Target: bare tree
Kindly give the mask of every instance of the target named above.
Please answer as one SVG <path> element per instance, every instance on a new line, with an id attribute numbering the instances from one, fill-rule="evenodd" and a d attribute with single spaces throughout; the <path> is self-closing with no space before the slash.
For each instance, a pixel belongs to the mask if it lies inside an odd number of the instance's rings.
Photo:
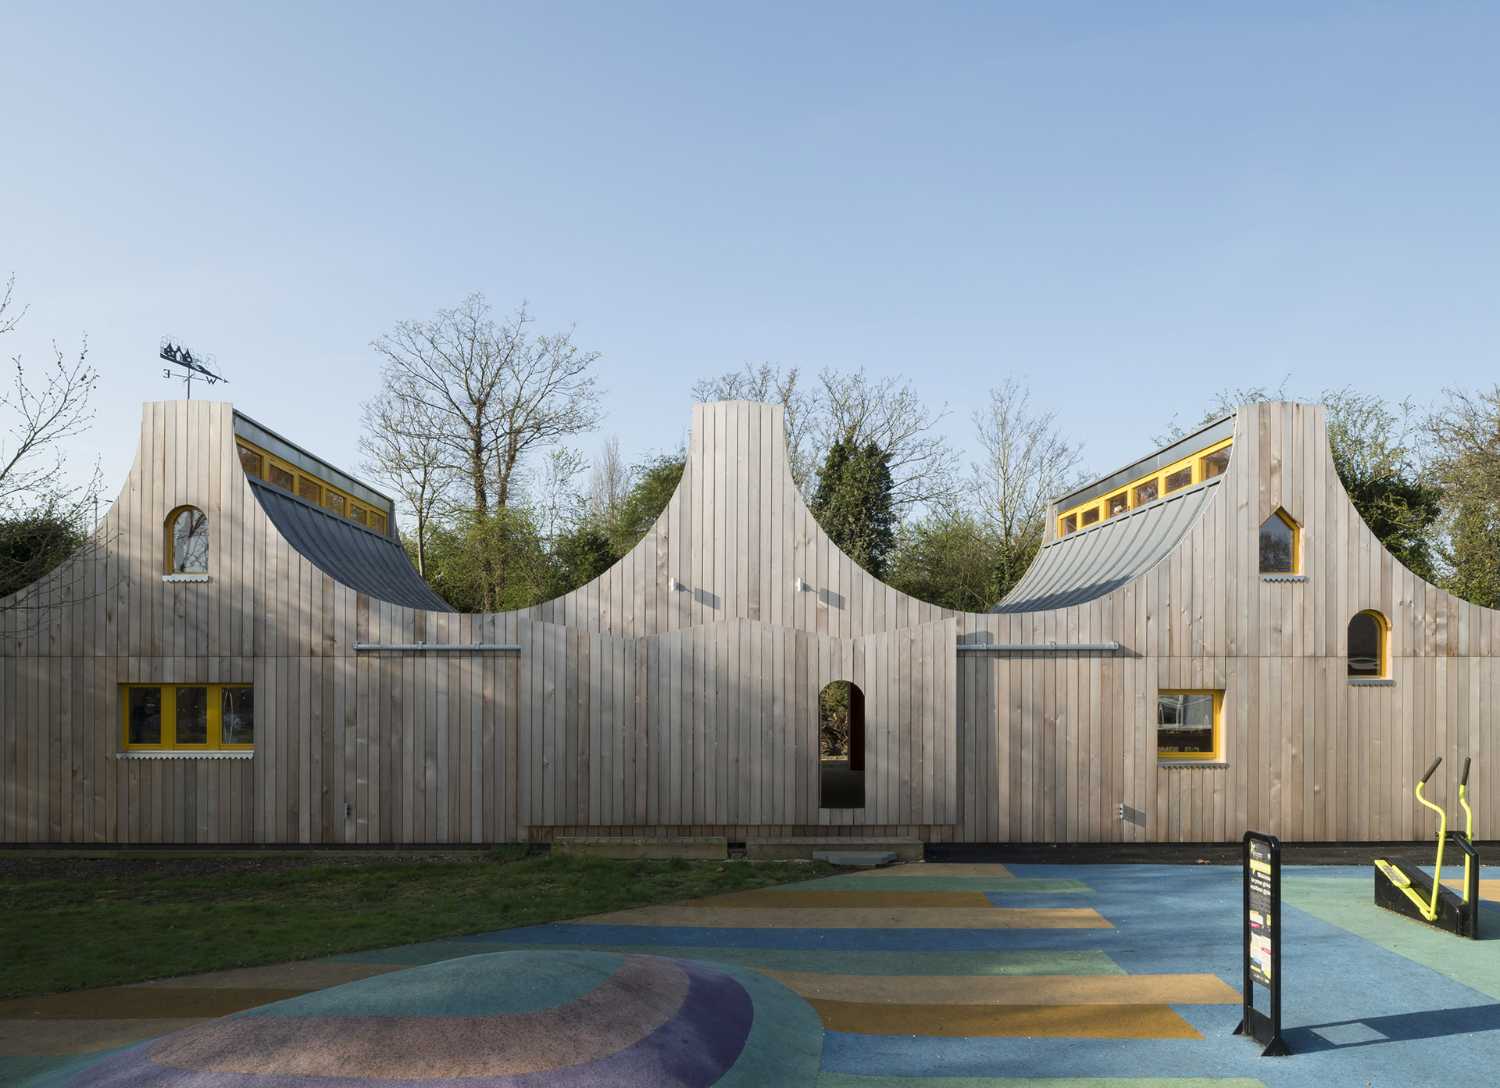
<path id="1" fill-rule="evenodd" d="M 599 353 L 582 351 L 572 343 L 572 333 L 536 334 L 524 303 L 508 320 L 496 323 L 482 294 L 473 294 L 453 309 L 439 311 L 430 321 L 404 321 L 372 343 L 382 358 L 383 390 L 432 426 L 431 437 L 442 452 L 442 463 L 462 484 L 469 509 L 479 524 L 510 505 L 527 456 L 569 436 L 591 429 L 599 419 L 599 390 L 592 370 Z M 484 559 L 488 607 L 497 598 L 506 574 L 495 558 Z"/>
<path id="2" fill-rule="evenodd" d="M 809 446 L 808 424 L 814 408 L 807 394 L 799 385 L 799 372 L 795 367 L 784 371 L 765 362 L 756 368 L 748 364 L 740 371 L 730 371 L 716 377 L 700 380 L 692 387 L 691 394 L 697 402 L 739 399 L 778 404 L 784 408 L 785 442 L 792 479 L 805 495 L 810 494 L 818 464 L 818 456 Z"/>
<path id="3" fill-rule="evenodd" d="M 938 426 L 948 414 L 946 405 L 936 411 L 923 402 L 909 381 L 895 378 L 871 379 L 862 368 L 849 373 L 826 369 L 820 372 L 814 428 L 817 445 L 824 451 L 842 439 L 862 446 L 872 442 L 886 454 L 893 480 L 892 505 L 899 519 L 918 506 L 941 505 L 954 494 L 957 458 Z"/>
<path id="4" fill-rule="evenodd" d="M 365 470 L 392 489 L 409 510 L 414 534 L 418 572 L 426 576 L 428 533 L 433 522 L 451 505 L 456 477 L 446 447 L 438 436 L 438 424 L 421 398 L 400 396 L 388 387 L 362 405 L 364 430 L 359 440 Z"/>
<path id="5" fill-rule="evenodd" d="M 850 372 L 825 369 L 819 374 L 817 387 L 810 392 L 799 383 L 799 371 L 761 364 L 696 382 L 691 393 L 700 402 L 728 399 L 742 399 L 782 404 L 785 410 L 786 441 L 790 470 L 799 488 L 809 499 L 816 488 L 818 471 L 828 450 L 843 438 L 861 447 L 873 441 L 887 455 L 895 486 L 893 504 L 898 516 L 905 516 L 915 506 L 940 504 L 952 494 L 956 459 L 937 427 L 947 414 L 946 407 L 935 411 L 923 403 L 909 382 L 894 379 L 872 380 L 863 369 Z"/>
<path id="6" fill-rule="evenodd" d="M 530 490 L 531 494 L 530 502 L 544 540 L 551 541 L 574 524 L 588 501 L 575 489 L 574 482 L 583 471 L 587 460 L 580 450 L 560 445 L 549 449 L 547 457 Z"/>
<path id="7" fill-rule="evenodd" d="M 0 394 L 0 406 L 6 438 L 0 439 L 0 595 L 16 594 L 6 602 L 5 611 L 43 614 L 57 603 L 45 595 L 40 579 L 66 559 L 101 552 L 103 539 L 92 522 L 102 479 L 97 461 L 83 482 L 70 482 L 63 444 L 86 430 L 95 418 L 90 402 L 99 374 L 88 361 L 86 340 L 76 355 L 68 356 L 54 343 L 52 363 L 37 377 L 28 377 L 20 355 L 12 356 L 14 371 L 10 387 Z M 0 335 L 14 331 L 27 310 L 13 308 L 14 275 L 0 293 Z M 73 577 L 63 589 L 71 601 L 105 591 L 100 578 L 85 586 Z"/>
<path id="8" fill-rule="evenodd" d="M 1174 412 L 1163 432 L 1153 435 L 1151 439 L 1157 446 L 1165 446 L 1177 441 L 1190 433 L 1237 411 L 1240 407 L 1270 401 L 1283 401 L 1289 399 L 1288 387 L 1291 379 L 1287 374 L 1276 387 L 1261 386 L 1227 387 L 1217 392 L 1207 408 L 1191 427 L 1184 427 Z"/>
<path id="9" fill-rule="evenodd" d="M 1079 483 L 1080 448 L 1066 440 L 1057 429 L 1055 413 L 1033 411 L 1028 388 L 1013 379 L 989 391 L 988 403 L 972 414 L 984 459 L 972 466 L 972 483 L 980 514 L 997 538 L 1001 551 L 1002 581 L 1007 588 L 1023 573 L 1043 539 L 1047 510 L 1051 500 Z"/>
<path id="10" fill-rule="evenodd" d="M 596 517 L 607 518 L 613 514 L 629 493 L 631 473 L 622 456 L 618 436 L 612 435 L 605 441 L 598 456 L 594 459 L 590 474 L 588 502 L 590 513 Z"/>

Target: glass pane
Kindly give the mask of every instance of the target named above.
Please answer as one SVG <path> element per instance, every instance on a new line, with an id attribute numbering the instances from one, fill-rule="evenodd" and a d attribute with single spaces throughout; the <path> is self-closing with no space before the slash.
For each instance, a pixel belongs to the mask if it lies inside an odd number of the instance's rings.
<path id="1" fill-rule="evenodd" d="M 298 477 L 298 492 L 301 497 L 315 504 L 321 504 L 322 498 L 322 487 L 317 481 L 304 477 Z"/>
<path id="2" fill-rule="evenodd" d="M 221 691 L 221 741 L 223 745 L 242 744 L 252 744 L 254 740 L 253 690 L 249 687 L 223 687 Z"/>
<path id="3" fill-rule="evenodd" d="M 1227 469 L 1230 457 L 1230 447 L 1226 447 L 1203 457 L 1200 461 L 1200 474 L 1202 479 L 1209 479 L 1223 474 Z"/>
<path id="4" fill-rule="evenodd" d="M 1062 533 L 1065 535 L 1077 530 L 1077 518 L 1076 514 L 1070 514 L 1062 519 Z"/>
<path id="5" fill-rule="evenodd" d="M 1080 519 L 1080 524 L 1086 526 L 1096 523 L 1099 519 L 1099 508 L 1095 506 L 1081 512 Z"/>
<path id="6" fill-rule="evenodd" d="M 195 508 L 187 508 L 178 513 L 173 524 L 173 573 L 207 573 L 209 540 L 206 514 Z"/>
<path id="7" fill-rule="evenodd" d="M 1371 613 L 1359 613 L 1351 619 L 1348 628 L 1348 664 L 1347 669 L 1349 677 L 1381 677 L 1383 668 L 1382 625 Z"/>
<path id="8" fill-rule="evenodd" d="M 383 534 L 386 532 L 386 520 L 385 515 L 374 511 L 370 511 L 369 520 L 370 527 Z"/>
<path id="9" fill-rule="evenodd" d="M 1212 755 L 1214 750 L 1213 721 L 1214 694 L 1210 693 L 1162 693 L 1158 700 L 1158 753 L 1163 756 L 1184 755 Z"/>
<path id="10" fill-rule="evenodd" d="M 154 687 L 133 687 L 128 690 L 128 744 L 161 744 L 161 690 Z"/>
<path id="11" fill-rule="evenodd" d="M 1113 517 L 1128 510 L 1129 506 L 1127 494 L 1122 493 L 1111 497 L 1107 500 L 1108 516 Z"/>
<path id="12" fill-rule="evenodd" d="M 177 687 L 176 691 L 175 740 L 177 744 L 206 744 L 208 737 L 208 704 L 206 687 Z"/>
<path id="13" fill-rule="evenodd" d="M 1294 545 L 1294 531 L 1278 514 L 1272 514 L 1261 526 L 1259 534 L 1259 568 L 1261 573 L 1293 573 Z"/>
<path id="14" fill-rule="evenodd" d="M 247 475 L 258 479 L 262 474 L 262 459 L 260 454 L 244 446 L 237 446 L 239 458 L 243 468 Z"/>
<path id="15" fill-rule="evenodd" d="M 1135 505 L 1139 506 L 1154 500 L 1158 497 L 1157 481 L 1153 479 L 1136 487 L 1134 493 Z"/>
<path id="16" fill-rule="evenodd" d="M 1164 493 L 1169 493 L 1190 485 L 1192 481 L 1192 468 L 1188 466 L 1166 476 L 1164 480 Z"/>
<path id="17" fill-rule="evenodd" d="M 292 474 L 273 462 L 268 465 L 267 479 L 272 483 L 289 491 L 293 491 L 295 482 Z"/>
<path id="18" fill-rule="evenodd" d="M 350 515 L 352 519 L 361 524 L 367 524 L 367 514 L 364 508 L 351 504 L 350 509 Z"/>
<path id="19" fill-rule="evenodd" d="M 343 516 L 345 512 L 345 501 L 344 496 L 330 489 L 325 491 L 324 498 L 324 503 L 328 509 L 340 516 Z"/>

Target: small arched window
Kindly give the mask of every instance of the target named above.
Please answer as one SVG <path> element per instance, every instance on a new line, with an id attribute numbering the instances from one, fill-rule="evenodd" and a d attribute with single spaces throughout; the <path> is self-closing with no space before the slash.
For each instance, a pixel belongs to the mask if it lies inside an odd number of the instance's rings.
<path id="1" fill-rule="evenodd" d="M 171 574 L 207 574 L 209 551 L 208 523 L 206 515 L 195 506 L 182 506 L 169 513 L 165 526 L 166 562 L 167 572 Z"/>
<path id="2" fill-rule="evenodd" d="M 1259 531 L 1259 569 L 1261 574 L 1280 574 L 1287 575 L 1300 573 L 1300 527 L 1283 509 L 1276 509 L 1262 524 Z"/>
<path id="3" fill-rule="evenodd" d="M 1347 633 L 1347 676 L 1352 679 L 1381 679 L 1389 677 L 1388 656 L 1389 625 L 1382 613 L 1372 610 L 1366 610 L 1358 613 L 1350 620 Z"/>

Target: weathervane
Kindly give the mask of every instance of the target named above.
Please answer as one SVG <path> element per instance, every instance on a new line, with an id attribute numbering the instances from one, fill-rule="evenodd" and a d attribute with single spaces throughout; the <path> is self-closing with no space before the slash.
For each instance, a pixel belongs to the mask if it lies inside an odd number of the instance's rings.
<path id="1" fill-rule="evenodd" d="M 171 337 L 163 336 L 158 356 L 163 360 L 183 368 L 184 372 L 176 371 L 169 367 L 163 371 L 163 377 L 170 379 L 174 378 L 185 381 L 187 389 L 187 400 L 191 399 L 192 382 L 196 378 L 209 385 L 228 380 L 211 370 L 209 366 L 215 362 L 213 356 L 196 356 L 187 348 Z"/>

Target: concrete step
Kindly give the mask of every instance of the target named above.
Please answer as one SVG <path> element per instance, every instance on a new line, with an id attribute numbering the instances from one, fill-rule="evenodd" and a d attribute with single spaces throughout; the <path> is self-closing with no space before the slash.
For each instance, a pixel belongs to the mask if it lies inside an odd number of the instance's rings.
<path id="1" fill-rule="evenodd" d="M 830 837 L 751 839 L 746 842 L 747 857 L 753 860 L 784 860 L 813 859 L 818 851 L 840 853 L 890 852 L 900 861 L 922 861 L 924 844 L 919 839 L 870 837 Z"/>
<path id="2" fill-rule="evenodd" d="M 728 859 L 728 843 L 725 837 L 707 836 L 668 838 L 590 836 L 559 836 L 552 841 L 552 852 L 582 856 L 622 859 L 663 859 L 724 860 Z"/>
<path id="3" fill-rule="evenodd" d="M 893 863 L 897 860 L 897 855 L 891 851 L 855 851 L 815 850 L 812 857 L 816 861 L 823 861 L 836 866 L 856 868 L 874 868 Z"/>

